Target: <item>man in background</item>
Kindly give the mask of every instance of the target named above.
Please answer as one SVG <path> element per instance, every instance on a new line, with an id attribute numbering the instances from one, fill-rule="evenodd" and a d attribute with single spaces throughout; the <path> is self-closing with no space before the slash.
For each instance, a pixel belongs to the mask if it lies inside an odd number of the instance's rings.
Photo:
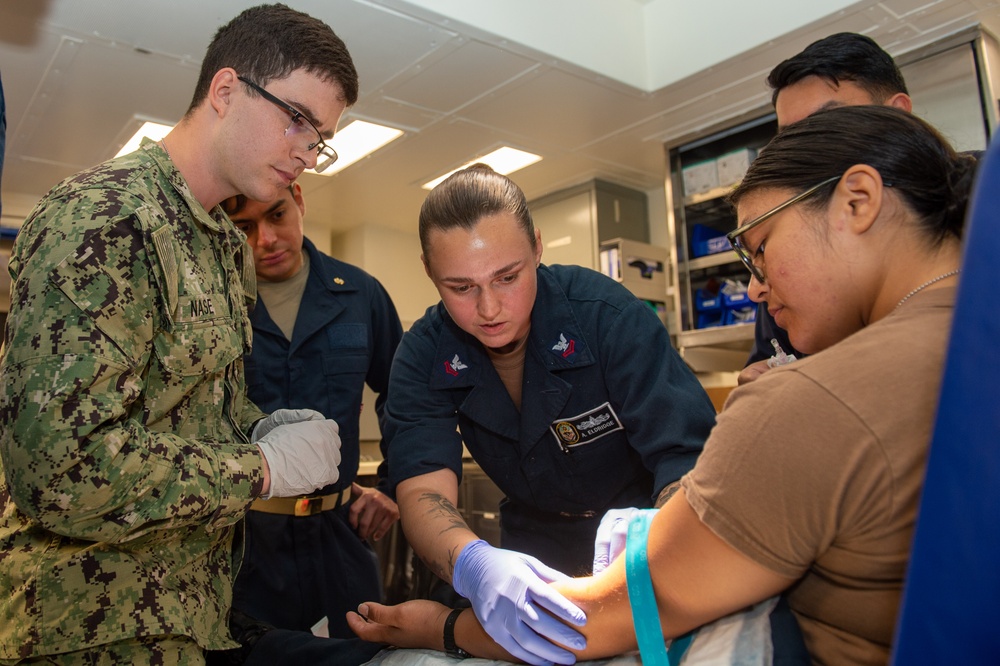
<path id="1" fill-rule="evenodd" d="M 15 297 L 0 358 L 0 649 L 0 663 L 205 663 L 205 652 L 235 647 L 227 629 L 234 573 L 242 556 L 242 520 L 253 499 L 301 495 L 336 482 L 340 458 L 336 423 L 313 411 L 263 413 L 247 399 L 242 356 L 250 349 L 251 332 L 247 306 L 256 289 L 244 238 L 218 205 L 238 192 L 269 201 L 307 168 L 320 168 L 344 109 L 357 99 L 357 77 L 345 45 L 325 23 L 281 4 L 250 7 L 217 31 L 207 50 L 189 109 L 175 128 L 160 142 L 145 140 L 140 149 L 70 177 L 51 190 L 31 212 L 17 236 L 10 264 Z"/>
<path id="2" fill-rule="evenodd" d="M 336 638 L 354 638 L 344 616 L 365 600 L 383 596 L 376 556 L 368 542 L 382 538 L 399 516 L 396 504 L 380 490 L 356 484 L 360 454 L 359 431 L 363 389 L 366 384 L 378 395 L 373 408 L 381 421 L 392 359 L 403 330 L 390 296 L 377 280 L 359 268 L 321 253 L 302 233 L 306 206 L 299 183 L 293 183 L 272 200 L 262 203 L 239 196 L 225 200 L 223 206 L 252 249 L 257 280 L 257 301 L 251 315 L 253 350 L 245 359 L 249 397 L 264 410 L 311 408 L 340 424 L 341 459 L 339 481 L 308 497 L 257 500 L 247 515 L 247 552 L 235 586 L 234 607 L 255 619 L 279 628 L 309 631 Z M 385 462 L 381 464 L 380 484 L 385 484 Z"/>
<path id="3" fill-rule="evenodd" d="M 798 54 L 778 64 L 769 74 L 766 84 L 773 89 L 772 102 L 775 108 L 779 129 L 798 121 L 821 109 L 836 106 L 863 105 L 883 105 L 911 111 L 912 105 L 902 74 L 892 58 L 869 37 L 853 33 L 838 33 L 812 43 Z M 775 353 L 770 340 L 775 339 L 786 354 L 801 358 L 805 355 L 793 348 L 784 329 L 778 326 L 766 302 L 758 305 L 755 328 L 755 340 L 745 367 L 738 379 L 740 384 L 751 381 L 768 370 L 767 359 Z"/>

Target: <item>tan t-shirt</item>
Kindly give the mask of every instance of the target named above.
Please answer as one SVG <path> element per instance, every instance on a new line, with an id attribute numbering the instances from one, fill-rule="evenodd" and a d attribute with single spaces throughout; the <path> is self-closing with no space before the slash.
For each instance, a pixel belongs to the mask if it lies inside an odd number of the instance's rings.
<path id="1" fill-rule="evenodd" d="M 777 574 L 801 579 L 790 589 L 789 600 L 803 630 L 808 648 L 816 664 L 886 664 L 902 589 L 936 406 L 956 288 L 945 287 L 918 293 L 890 315 L 823 352 L 771 371 L 732 393 L 694 469 L 681 481 L 689 502 L 704 523 L 731 546 Z"/>
<path id="2" fill-rule="evenodd" d="M 285 336 L 287 340 L 291 341 L 297 316 L 308 279 L 310 270 L 310 262 L 308 253 L 302 249 L 303 264 L 299 271 L 292 277 L 282 281 L 274 282 L 265 281 L 258 277 L 257 282 L 258 294 L 267 309 L 268 314 Z"/>

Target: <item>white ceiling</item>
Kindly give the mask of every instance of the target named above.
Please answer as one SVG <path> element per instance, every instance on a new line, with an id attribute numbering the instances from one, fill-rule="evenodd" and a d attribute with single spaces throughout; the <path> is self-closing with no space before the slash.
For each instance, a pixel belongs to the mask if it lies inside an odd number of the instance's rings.
<path id="1" fill-rule="evenodd" d="M 984 0 L 891 0 L 848 3 L 844 0 L 758 0 L 701 0 L 679 4 L 679 0 L 410 0 L 288 0 L 288 4 L 327 21 L 347 43 L 362 78 L 361 100 L 344 117 L 371 120 L 404 129 L 404 137 L 331 178 L 303 175 L 310 230 L 344 231 L 363 224 L 414 231 L 418 209 L 426 194 L 420 184 L 504 143 L 538 153 L 545 159 L 513 175 L 531 199 L 598 177 L 645 190 L 661 189 L 665 175 L 664 144 L 690 136 L 725 119 L 768 108 L 769 94 L 762 81 L 772 66 L 819 37 L 842 30 L 867 33 L 896 56 L 977 23 L 1000 28 L 999 2 Z M 255 0 L 0 0 L 0 71 L 7 100 L 8 132 L 2 187 L 5 226 L 12 224 L 59 179 L 112 156 L 137 126 L 136 117 L 175 123 L 188 106 L 203 52 L 215 29 Z"/>

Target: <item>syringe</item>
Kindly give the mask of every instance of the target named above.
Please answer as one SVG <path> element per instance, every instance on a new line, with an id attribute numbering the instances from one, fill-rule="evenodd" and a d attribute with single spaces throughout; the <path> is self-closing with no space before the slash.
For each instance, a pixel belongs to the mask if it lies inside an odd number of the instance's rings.
<path id="1" fill-rule="evenodd" d="M 785 353 L 776 338 L 772 338 L 770 341 L 775 351 L 775 355 L 767 359 L 767 364 L 769 368 L 772 368 L 786 364 L 797 360 L 794 354 L 790 355 Z"/>

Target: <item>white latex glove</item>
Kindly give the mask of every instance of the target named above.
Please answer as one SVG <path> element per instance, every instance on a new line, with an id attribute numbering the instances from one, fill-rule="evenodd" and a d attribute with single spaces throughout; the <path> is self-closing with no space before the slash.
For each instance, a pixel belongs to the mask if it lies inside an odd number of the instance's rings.
<path id="1" fill-rule="evenodd" d="M 339 477 L 338 466 L 341 460 L 339 430 L 337 423 L 330 419 L 304 421 L 276 426 L 263 437 L 255 442 L 260 449 L 268 466 L 270 477 L 270 487 L 265 499 L 272 497 L 291 497 L 304 495 L 336 482 Z"/>
<path id="2" fill-rule="evenodd" d="M 625 549 L 629 524 L 634 515 L 644 512 L 656 513 L 659 509 L 622 508 L 609 510 L 603 517 L 596 533 L 594 558 L 593 563 L 593 573 L 597 574 L 607 568 Z"/>
<path id="3" fill-rule="evenodd" d="M 269 415 L 255 424 L 251 436 L 251 442 L 255 442 L 266 435 L 277 426 L 307 421 L 325 420 L 325 418 L 320 412 L 308 409 L 277 409 Z"/>

